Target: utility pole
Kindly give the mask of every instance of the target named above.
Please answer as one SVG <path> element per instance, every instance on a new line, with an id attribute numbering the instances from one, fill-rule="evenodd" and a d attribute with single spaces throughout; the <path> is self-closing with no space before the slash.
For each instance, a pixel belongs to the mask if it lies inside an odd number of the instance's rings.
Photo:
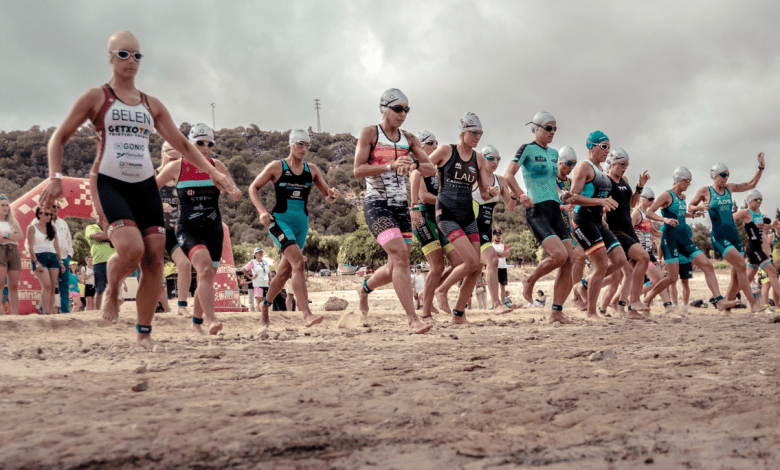
<path id="1" fill-rule="evenodd" d="M 319 99 L 315 99 L 315 108 L 317 112 L 317 119 L 318 133 L 321 133 L 320 118 L 320 112 L 319 114 L 320 108 L 320 101 Z"/>
<path id="2" fill-rule="evenodd" d="M 212 102 L 211 104 L 212 110 L 212 128 L 215 132 L 216 131 L 215 118 L 215 103 Z"/>

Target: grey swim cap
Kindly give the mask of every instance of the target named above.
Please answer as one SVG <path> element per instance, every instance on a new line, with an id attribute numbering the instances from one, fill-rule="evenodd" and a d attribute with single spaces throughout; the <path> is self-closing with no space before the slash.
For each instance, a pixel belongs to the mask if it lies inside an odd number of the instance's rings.
<path id="1" fill-rule="evenodd" d="M 642 198 L 650 199 L 655 197 L 654 191 L 649 187 L 644 187 L 644 188 L 641 195 Z"/>
<path id="2" fill-rule="evenodd" d="M 692 175 L 690 171 L 686 168 L 681 166 L 674 170 L 673 175 L 673 180 L 675 183 L 686 179 L 692 179 Z"/>
<path id="3" fill-rule="evenodd" d="M 214 135 L 213 131 L 210 127 L 203 123 L 197 123 L 191 127 L 188 138 L 192 142 L 199 140 L 205 140 L 214 141 Z"/>
<path id="4" fill-rule="evenodd" d="M 543 125 L 549 122 L 556 121 L 555 117 L 546 111 L 542 111 L 537 113 L 534 117 L 531 122 L 530 122 L 525 125 L 532 125 L 531 129 L 534 133 Z"/>
<path id="5" fill-rule="evenodd" d="M 762 195 L 759 191 L 754 189 L 747 193 L 746 200 L 748 203 L 754 200 L 759 199 L 763 199 Z"/>
<path id="6" fill-rule="evenodd" d="M 714 179 L 722 172 L 727 172 L 729 171 L 728 167 L 724 164 L 719 162 L 712 166 L 710 172 L 710 176 L 713 180 Z"/>
<path id="7" fill-rule="evenodd" d="M 424 145 L 425 144 L 429 142 L 432 142 L 437 140 L 435 136 L 432 132 L 426 130 L 422 130 L 424 131 L 419 132 L 417 136 L 420 143 Z"/>
<path id="8" fill-rule="evenodd" d="M 567 162 L 572 162 L 577 163 L 577 156 L 575 150 L 570 146 L 565 146 L 558 149 L 559 159 L 559 163 L 569 161 Z"/>
<path id="9" fill-rule="evenodd" d="M 481 151 L 482 154 L 486 157 L 499 157 L 500 159 L 500 155 L 498 150 L 495 146 L 491 145 L 486 145 Z"/>
<path id="10" fill-rule="evenodd" d="M 628 161 L 629 157 L 628 153 L 622 148 L 615 147 L 611 149 L 608 155 L 608 159 L 613 163 L 617 163 L 621 161 Z"/>
<path id="11" fill-rule="evenodd" d="M 289 137 L 289 143 L 290 145 L 294 144 L 298 142 L 310 142 L 310 137 L 307 131 L 300 129 L 295 129 L 291 130 Z"/>
<path id="12" fill-rule="evenodd" d="M 393 106 L 397 105 L 408 106 L 409 104 L 408 98 L 406 96 L 400 89 L 395 88 L 391 88 L 384 92 L 381 97 L 379 107 L 382 114 L 386 112 L 389 106 Z"/>
<path id="13" fill-rule="evenodd" d="M 466 112 L 460 120 L 459 132 L 462 133 L 473 130 L 477 130 L 481 131 L 482 129 L 481 121 L 476 114 L 470 112 Z"/>

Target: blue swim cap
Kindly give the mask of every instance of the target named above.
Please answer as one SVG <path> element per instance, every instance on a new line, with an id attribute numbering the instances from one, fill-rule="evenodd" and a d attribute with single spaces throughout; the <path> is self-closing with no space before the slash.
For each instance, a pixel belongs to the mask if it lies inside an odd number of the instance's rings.
<path id="1" fill-rule="evenodd" d="M 598 144 L 604 141 L 608 141 L 610 139 L 602 131 L 598 130 L 590 133 L 587 139 L 586 144 L 587 149 L 591 149 L 593 146 Z"/>

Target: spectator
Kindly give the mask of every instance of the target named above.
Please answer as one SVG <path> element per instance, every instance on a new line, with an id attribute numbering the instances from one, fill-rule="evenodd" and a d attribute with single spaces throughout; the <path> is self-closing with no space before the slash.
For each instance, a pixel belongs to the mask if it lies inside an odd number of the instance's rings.
<path id="1" fill-rule="evenodd" d="M 94 309 L 101 309 L 103 296 L 106 289 L 108 280 L 107 271 L 107 263 L 109 258 L 116 252 L 109 241 L 108 236 L 101 226 L 97 224 L 93 224 L 86 227 L 85 231 L 85 235 L 89 243 L 92 258 L 94 277 L 95 298 Z"/>
<path id="2" fill-rule="evenodd" d="M 268 290 L 268 274 L 270 269 L 268 264 L 263 258 L 264 254 L 264 250 L 258 247 L 253 251 L 254 259 L 249 261 L 244 267 L 242 271 L 244 274 L 253 280 L 253 288 L 256 305 L 259 307 Z"/>
<path id="3" fill-rule="evenodd" d="M 21 254 L 18 245 L 19 242 L 24 240 L 24 233 L 16 220 L 10 207 L 10 202 L 8 198 L 5 194 L 0 194 L 0 277 L 6 279 L 6 285 L 4 291 L 4 300 L 7 288 L 7 295 L 8 307 L 10 315 L 18 315 L 18 288 L 19 278 L 21 271 Z"/>
<path id="4" fill-rule="evenodd" d="M 95 279 L 93 261 L 92 256 L 86 256 L 85 261 L 86 265 L 80 269 L 80 280 L 84 288 L 84 296 L 83 309 L 89 311 L 95 309 L 94 299 L 95 295 Z"/>
<path id="5" fill-rule="evenodd" d="M 36 221 L 27 228 L 27 245 L 31 258 L 31 266 L 33 273 L 41 284 L 41 309 L 43 314 L 47 315 L 52 314 L 54 307 L 54 299 L 53 294 L 59 275 L 66 270 L 62 263 L 56 231 L 52 222 L 52 215 L 51 208 L 47 211 L 38 206 L 35 211 Z"/>
<path id="6" fill-rule="evenodd" d="M 75 312 L 79 311 L 79 303 L 78 301 L 80 296 L 78 274 L 78 266 L 77 262 L 73 261 L 69 264 L 68 275 L 68 293 L 70 305 L 69 311 Z"/>
<path id="7" fill-rule="evenodd" d="M 62 256 L 62 262 L 65 267 L 69 267 L 74 252 L 72 235 L 66 221 L 58 217 L 58 213 L 60 209 L 60 203 L 55 203 L 52 208 L 52 223 L 57 233 L 57 237 L 59 242 L 59 251 Z M 69 281 L 70 269 L 66 269 L 58 278 L 58 286 L 60 299 L 59 304 L 61 313 L 70 313 Z"/>
<path id="8" fill-rule="evenodd" d="M 415 272 L 412 274 L 411 279 L 413 284 L 414 292 L 414 298 L 416 302 L 416 309 L 422 309 L 422 301 L 424 285 L 425 280 L 422 274 L 421 269 L 421 265 L 417 264 L 415 268 Z"/>

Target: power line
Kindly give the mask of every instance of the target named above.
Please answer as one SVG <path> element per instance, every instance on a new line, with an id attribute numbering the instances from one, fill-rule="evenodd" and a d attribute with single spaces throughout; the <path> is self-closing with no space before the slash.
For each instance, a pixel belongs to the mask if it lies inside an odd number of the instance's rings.
<path id="1" fill-rule="evenodd" d="M 321 134 L 320 116 L 320 112 L 319 114 L 320 108 L 320 102 L 319 98 L 314 100 L 315 104 L 315 108 L 317 112 L 317 132 Z"/>
<path id="2" fill-rule="evenodd" d="M 215 103 L 212 102 L 211 104 L 212 110 L 212 121 L 213 127 L 211 128 L 215 131 L 216 131 L 215 118 Z"/>

